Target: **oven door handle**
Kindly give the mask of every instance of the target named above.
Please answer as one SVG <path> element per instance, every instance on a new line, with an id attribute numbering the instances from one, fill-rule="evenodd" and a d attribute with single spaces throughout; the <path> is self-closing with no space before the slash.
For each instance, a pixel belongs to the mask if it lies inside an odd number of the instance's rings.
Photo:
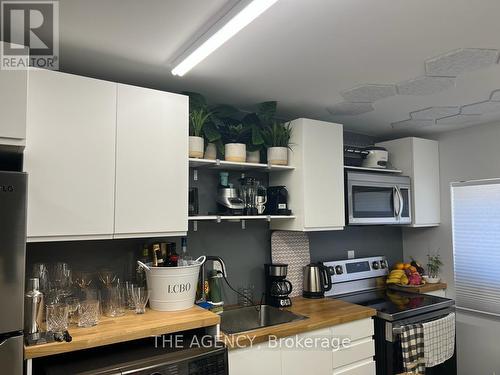
<path id="1" fill-rule="evenodd" d="M 445 311 L 441 310 L 429 313 L 423 314 L 417 319 L 401 323 L 401 324 L 389 322 L 386 322 L 385 327 L 385 335 L 386 341 L 391 342 L 395 342 L 395 337 L 401 334 L 404 326 L 408 324 L 412 324 L 431 321 L 443 318 L 454 312 L 455 310 L 454 306 L 449 306 Z"/>

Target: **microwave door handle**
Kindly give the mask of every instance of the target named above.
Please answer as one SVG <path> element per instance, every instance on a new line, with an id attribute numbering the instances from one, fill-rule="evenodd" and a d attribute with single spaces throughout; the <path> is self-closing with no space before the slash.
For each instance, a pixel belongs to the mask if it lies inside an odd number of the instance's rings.
<path id="1" fill-rule="evenodd" d="M 396 218 L 399 217 L 400 207 L 401 200 L 399 199 L 399 195 L 397 191 L 397 187 L 393 187 L 393 199 L 394 211 L 394 215 Z M 396 202 L 397 204 L 397 209 L 396 206 Z"/>
<path id="2" fill-rule="evenodd" d="M 403 210 L 404 208 L 404 201 L 403 196 L 399 187 L 398 185 L 396 188 L 399 199 L 400 204 L 399 206 L 400 210 L 399 208 L 398 218 L 401 219 Z"/>

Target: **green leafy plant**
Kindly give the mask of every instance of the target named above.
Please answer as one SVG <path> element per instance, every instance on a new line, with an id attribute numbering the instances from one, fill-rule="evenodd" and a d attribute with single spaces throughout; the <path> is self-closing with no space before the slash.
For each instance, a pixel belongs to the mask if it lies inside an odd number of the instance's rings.
<path id="1" fill-rule="evenodd" d="M 285 147 L 291 149 L 290 144 L 290 139 L 292 134 L 292 130 L 291 123 L 286 123 L 275 121 L 271 124 L 273 125 L 268 126 L 263 129 L 262 134 L 264 141 L 266 147 Z"/>
<path id="2" fill-rule="evenodd" d="M 242 120 L 243 124 L 247 125 L 251 130 L 246 141 L 247 149 L 249 151 L 257 151 L 263 149 L 265 145 L 265 142 L 263 134 L 265 128 L 273 123 L 276 112 L 277 102 L 275 101 L 270 101 L 257 104 L 257 108 L 256 112 L 249 113 L 244 116 Z"/>
<path id="3" fill-rule="evenodd" d="M 182 94 L 189 96 L 190 118 L 189 134 L 192 136 L 204 137 L 208 142 L 215 143 L 221 139 L 221 135 L 216 123 L 214 116 L 215 116 L 215 112 L 208 106 L 206 100 L 203 95 L 193 92 L 183 92 Z"/>
<path id="4" fill-rule="evenodd" d="M 204 137 L 204 127 L 210 117 L 211 113 L 206 111 L 205 109 L 198 109 L 196 110 L 192 110 L 189 115 L 190 119 L 189 136 Z"/>
<path id="5" fill-rule="evenodd" d="M 237 124 L 225 124 L 221 128 L 222 140 L 224 144 L 231 143 L 245 143 L 245 139 L 247 139 L 249 132 L 250 134 L 251 129 L 247 126 L 241 123 Z"/>
<path id="6" fill-rule="evenodd" d="M 439 254 L 433 255 L 427 254 L 428 260 L 427 265 L 428 269 L 428 273 L 430 277 L 434 278 L 438 277 L 440 272 L 441 266 L 443 266 L 443 262 L 441 261 L 440 256 Z"/>

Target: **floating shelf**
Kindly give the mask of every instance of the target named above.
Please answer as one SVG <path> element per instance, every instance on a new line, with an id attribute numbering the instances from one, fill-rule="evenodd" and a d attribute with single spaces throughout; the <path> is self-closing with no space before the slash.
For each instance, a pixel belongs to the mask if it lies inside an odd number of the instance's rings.
<path id="1" fill-rule="evenodd" d="M 292 166 L 272 165 L 268 164 L 256 163 L 238 162 L 234 162 L 217 159 L 213 160 L 209 159 L 205 159 L 189 158 L 189 166 L 192 168 L 205 168 L 214 169 L 235 170 L 242 171 L 249 170 L 272 171 L 284 171 L 296 169 Z"/>
<path id="2" fill-rule="evenodd" d="M 402 173 L 402 171 L 400 170 L 393 169 L 373 168 L 364 167 L 350 166 L 344 166 L 344 169 L 354 170 L 369 171 L 375 172 L 390 173 Z"/>
<path id="3" fill-rule="evenodd" d="M 229 216 L 219 215 L 207 215 L 205 216 L 202 215 L 198 216 L 189 216 L 188 219 L 190 221 L 229 221 L 252 220 L 265 220 L 288 219 L 293 219 L 296 217 L 293 215 L 253 215 L 249 216 L 245 215 L 238 216 L 234 215 L 235 216 L 227 215 Z"/>

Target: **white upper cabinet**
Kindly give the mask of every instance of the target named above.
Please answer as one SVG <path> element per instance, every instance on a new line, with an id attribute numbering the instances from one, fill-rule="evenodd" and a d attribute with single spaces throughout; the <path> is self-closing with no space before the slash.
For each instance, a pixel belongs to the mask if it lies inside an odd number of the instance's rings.
<path id="1" fill-rule="evenodd" d="M 292 149 L 289 153 L 290 164 L 296 168 L 290 173 L 276 172 L 270 175 L 270 186 L 285 185 L 289 194 L 289 207 L 297 218 L 293 220 L 280 220 L 271 222 L 271 229 L 302 231 L 319 231 L 343 229 L 345 222 L 344 195 L 343 142 L 343 125 L 302 118 L 292 121 Z"/>
<path id="2" fill-rule="evenodd" d="M 141 236 L 180 235 L 187 233 L 188 151 L 188 97 L 181 95 L 126 85 L 118 84 L 117 118 L 116 167 L 115 238 Z"/>
<path id="3" fill-rule="evenodd" d="M 393 167 L 402 170 L 403 174 L 411 177 L 412 185 L 412 223 L 410 226 L 416 227 L 437 226 L 440 224 L 440 199 L 439 144 L 437 141 L 412 137 L 399 139 L 376 144 L 386 148 L 389 152 L 389 161 Z"/>
<path id="4" fill-rule="evenodd" d="M 40 241 L 94 238 L 111 238 L 113 233 L 115 166 L 116 92 L 116 84 L 108 82 L 50 71 L 30 71 L 26 144 L 25 155 L 25 171 L 29 173 L 28 182 L 28 241 Z"/>
<path id="5" fill-rule="evenodd" d="M 19 146 L 24 146 L 25 142 L 26 128 L 26 113 L 27 97 L 28 71 L 0 70 L 0 112 L 1 116 L 0 121 L 0 144 Z"/>

